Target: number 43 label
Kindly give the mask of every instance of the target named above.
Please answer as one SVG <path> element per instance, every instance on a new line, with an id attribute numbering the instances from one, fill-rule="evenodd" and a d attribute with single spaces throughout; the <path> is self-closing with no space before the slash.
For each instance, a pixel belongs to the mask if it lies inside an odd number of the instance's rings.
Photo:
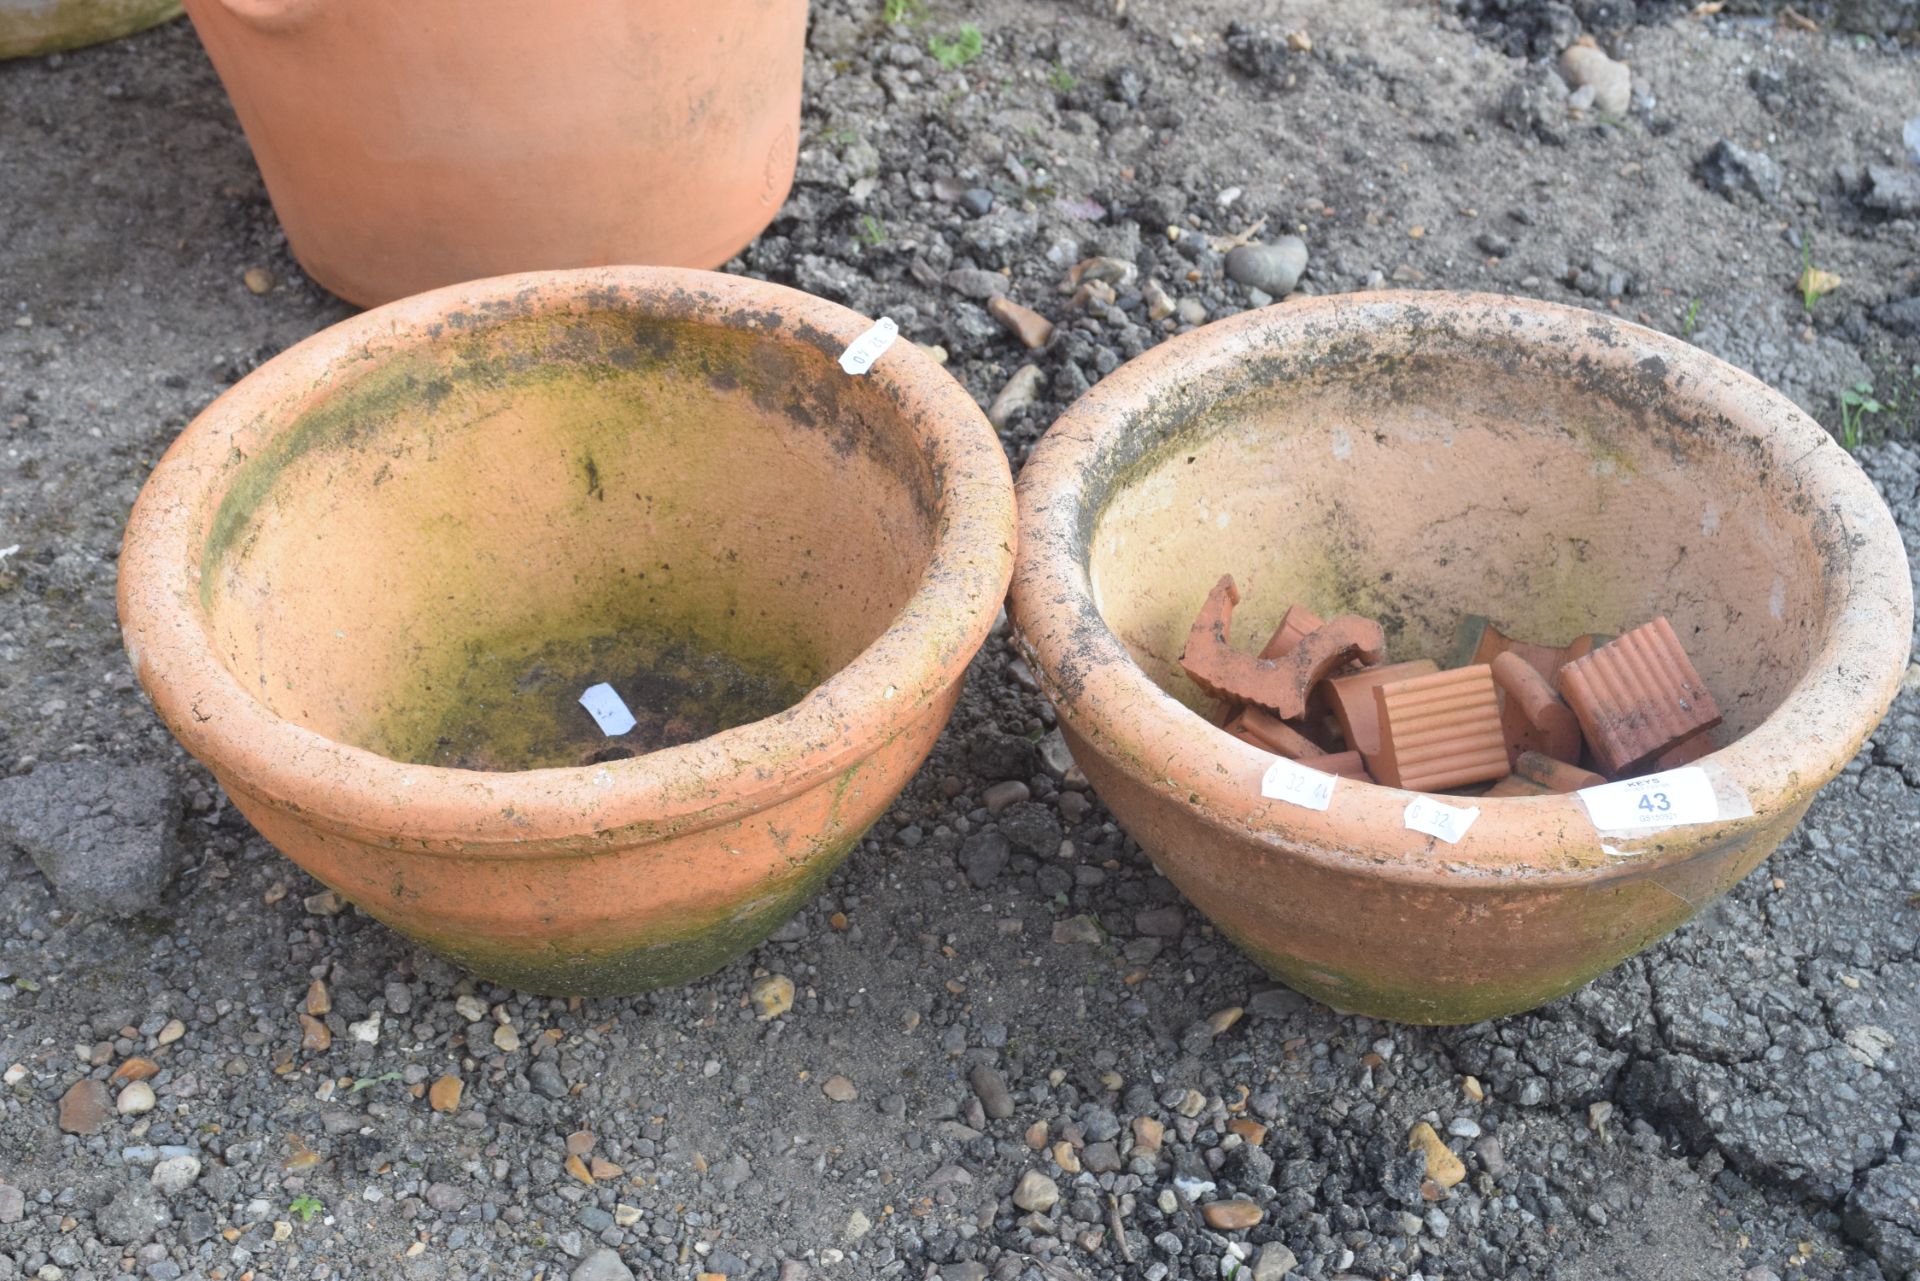
<path id="1" fill-rule="evenodd" d="M 1577 794 L 1584 804 L 1596 828 L 1605 831 L 1631 831 L 1712 822 L 1720 816 L 1718 801 L 1710 777 L 1700 768 L 1690 767 L 1580 790 Z"/>

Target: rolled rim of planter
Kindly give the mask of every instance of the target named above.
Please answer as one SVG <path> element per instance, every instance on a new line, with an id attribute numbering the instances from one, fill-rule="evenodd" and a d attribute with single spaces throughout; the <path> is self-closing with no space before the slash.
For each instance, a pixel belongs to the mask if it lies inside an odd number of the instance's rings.
<path id="1" fill-rule="evenodd" d="M 1014 620 L 1041 682 L 1067 724 L 1113 747 L 1105 763 L 1162 794 L 1181 795 L 1208 821 L 1258 845 L 1286 841 L 1288 857 L 1392 883 L 1465 891 L 1596 887 L 1613 879 L 1651 876 L 1786 814 L 1845 766 L 1886 712 L 1907 668 L 1913 609 L 1910 573 L 1897 528 L 1869 479 L 1823 428 L 1766 385 L 1691 345 L 1640 326 L 1575 308 L 1495 295 L 1384 291 L 1305 299 L 1236 316 L 1162 343 L 1101 381 L 1062 416 L 1032 453 L 1019 478 L 1020 551 L 1012 592 Z M 1422 329 L 1490 345 L 1535 342 L 1549 332 L 1587 336 L 1581 352 L 1597 373 L 1660 388 L 1658 394 L 1713 406 L 1723 426 L 1813 497 L 1834 537 L 1850 547 L 1844 570 L 1828 578 L 1825 632 L 1799 680 L 1759 725 L 1698 763 L 1745 795 L 1753 814 L 1601 844 L 1582 802 L 1574 794 L 1470 799 L 1481 814 L 1457 845 L 1408 839 L 1403 858 L 1383 859 L 1350 843 L 1357 831 L 1399 832 L 1412 791 L 1343 779 L 1325 813 L 1261 798 L 1260 779 L 1275 757 L 1214 728 L 1155 682 L 1108 627 L 1094 599 L 1088 567 L 1105 502 L 1126 485 L 1128 467 L 1151 452 L 1153 425 L 1177 424 L 1203 413 L 1225 387 L 1247 389 L 1262 360 L 1282 350 L 1323 346 L 1332 361 L 1373 333 Z"/>
<path id="2" fill-rule="evenodd" d="M 223 494 L 210 485 L 233 449 L 259 445 L 281 424 L 322 401 L 357 368 L 436 343 L 447 330 L 485 326 L 498 316 L 590 314 L 617 307 L 675 322 L 717 326 L 813 346 L 833 359 L 873 323 L 847 308 L 779 285 L 688 269 L 621 267 L 525 273 L 456 285 L 390 303 L 340 323 L 290 348 L 225 392 L 183 432 L 152 472 L 130 518 L 120 563 L 119 607 L 125 641 L 137 675 L 184 746 L 250 788 L 342 833 L 406 844 L 419 852 L 516 858 L 573 855 L 581 836 L 638 839 L 695 832 L 754 812 L 834 776 L 904 730 L 942 696 L 991 628 L 1012 569 L 1013 496 L 1005 456 L 971 396 L 913 343 L 901 337 L 863 377 L 902 410 L 935 474 L 939 506 L 933 552 L 918 586 L 884 633 L 789 709 L 693 742 L 602 764 L 497 773 L 412 764 L 339 742 L 278 716 L 249 694 L 217 658 L 203 630 L 197 570 L 212 514 Z M 360 815 L 391 816 L 378 833 L 363 827 Z"/>

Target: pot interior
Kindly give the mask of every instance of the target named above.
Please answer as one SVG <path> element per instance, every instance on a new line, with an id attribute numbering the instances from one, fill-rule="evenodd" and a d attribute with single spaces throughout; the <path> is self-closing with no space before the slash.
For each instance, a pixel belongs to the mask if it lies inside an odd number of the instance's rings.
<path id="1" fill-rule="evenodd" d="M 936 539 L 936 481 L 909 423 L 872 380 L 848 378 L 821 347 L 763 317 L 730 329 L 625 310 L 516 314 L 452 317 L 429 338 L 372 351 L 282 417 L 244 427 L 208 524 L 199 570 L 205 628 L 229 672 L 277 715 L 333 739 L 406 762 L 491 770 L 573 766 L 642 753 L 755 720 L 789 707 L 882 635 L 919 585 Z M 600 682 L 611 683 L 639 722 L 629 734 L 607 737 L 576 700 Z"/>
<path id="2" fill-rule="evenodd" d="M 1189 626 L 1219 576 L 1233 574 L 1243 599 L 1234 616 L 1234 644 L 1256 651 L 1295 601 L 1325 616 L 1352 611 L 1382 622 L 1390 661 L 1429 657 L 1447 667 L 1463 614 L 1484 614 L 1511 636 L 1558 646 L 1585 632 L 1617 634 L 1665 613 L 1726 715 L 1717 745 L 1751 729 L 1776 708 L 1804 673 L 1825 629 L 1831 536 L 1752 436 L 1765 425 L 1729 420 L 1698 387 L 1675 393 L 1652 367 L 1583 358 L 1574 337 L 1529 345 L 1429 331 L 1390 333 L 1238 360 L 1193 377 L 1185 394 L 1167 395 L 1111 437 L 1094 501 L 1088 561 L 1095 602 L 1107 625 L 1154 682 L 1203 715 L 1214 708 L 1177 664 Z"/>

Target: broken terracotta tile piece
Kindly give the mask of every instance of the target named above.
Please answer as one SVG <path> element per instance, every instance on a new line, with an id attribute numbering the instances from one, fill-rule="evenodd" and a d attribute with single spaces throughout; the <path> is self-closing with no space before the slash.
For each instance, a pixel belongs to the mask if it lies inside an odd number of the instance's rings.
<path id="1" fill-rule="evenodd" d="M 1577 719 L 1537 668 L 1516 651 L 1506 651 L 1496 655 L 1489 666 L 1496 685 L 1502 693 L 1500 717 L 1510 756 L 1517 757 L 1521 752 L 1535 751 L 1560 761 L 1578 761 L 1583 741 Z"/>
<path id="2" fill-rule="evenodd" d="M 1384 655 L 1384 633 L 1378 622 L 1350 614 L 1326 622 L 1303 637 L 1283 658 L 1275 661 L 1276 675 L 1260 689 L 1261 696 L 1250 696 L 1248 701 L 1255 702 L 1288 720 L 1305 715 L 1310 694 L 1321 681 L 1351 663 L 1378 664 Z"/>
<path id="3" fill-rule="evenodd" d="M 1510 774 L 1495 783 L 1480 795 L 1490 798 L 1546 795 L 1553 794 L 1550 789 L 1518 774 Z"/>
<path id="4" fill-rule="evenodd" d="M 1654 758 L 1651 764 L 1654 770 L 1669 770 L 1690 764 L 1716 750 L 1709 731 L 1703 730 L 1674 745 Z"/>
<path id="5" fill-rule="evenodd" d="M 1357 751 L 1348 750 L 1319 756 L 1303 761 L 1306 765 L 1322 772 L 1369 782 L 1374 781 L 1366 768 L 1362 755 Z"/>
<path id="6" fill-rule="evenodd" d="M 1325 756 L 1324 750 L 1303 734 L 1264 708 L 1249 704 L 1242 707 L 1225 727 L 1228 732 L 1276 754 L 1299 760 Z"/>
<path id="7" fill-rule="evenodd" d="M 1621 775 L 1721 721 L 1721 712 L 1684 651 L 1669 621 L 1661 616 L 1562 668 L 1557 677 L 1558 690 L 1577 716 L 1592 756 L 1609 775 Z"/>
<path id="8" fill-rule="evenodd" d="M 1384 652 L 1384 635 L 1377 622 L 1346 614 L 1310 631 L 1283 659 L 1263 660 L 1234 649 L 1231 643 L 1231 615 L 1240 598 L 1230 574 L 1222 577 L 1208 595 L 1192 626 L 1180 659 L 1182 667 L 1200 688 L 1217 699 L 1258 705 L 1287 720 L 1303 715 L 1310 692 L 1326 675 L 1354 661 L 1377 662 Z"/>
<path id="9" fill-rule="evenodd" d="M 1373 690 L 1379 685 L 1436 673 L 1440 670 L 1434 661 L 1423 659 L 1368 668 L 1361 671 L 1331 678 L 1323 687 L 1347 746 L 1366 756 L 1379 751 L 1379 723 Z"/>
<path id="10" fill-rule="evenodd" d="M 1380 748 L 1365 759 L 1371 773 L 1380 783 L 1417 791 L 1436 791 L 1500 779 L 1511 772 L 1491 667 L 1476 665 L 1376 686 L 1373 691 L 1378 709 Z"/>
<path id="11" fill-rule="evenodd" d="M 1566 793 L 1603 784 L 1607 781 L 1604 776 L 1535 751 L 1527 751 L 1519 754 L 1514 764 L 1512 776 L 1536 785 L 1547 792 Z"/>
<path id="12" fill-rule="evenodd" d="M 1509 637 L 1482 615 L 1465 615 L 1460 623 L 1450 666 L 1459 667 L 1491 663 L 1500 653 L 1514 653 L 1538 671 L 1550 682 L 1565 664 L 1590 653 L 1609 638 L 1589 634 L 1578 637 L 1564 647 L 1547 646 Z"/>
<path id="13" fill-rule="evenodd" d="M 1288 608 L 1275 631 L 1257 657 L 1263 660 L 1271 661 L 1286 657 L 1309 634 L 1324 625 L 1325 621 L 1300 604 L 1294 604 Z"/>

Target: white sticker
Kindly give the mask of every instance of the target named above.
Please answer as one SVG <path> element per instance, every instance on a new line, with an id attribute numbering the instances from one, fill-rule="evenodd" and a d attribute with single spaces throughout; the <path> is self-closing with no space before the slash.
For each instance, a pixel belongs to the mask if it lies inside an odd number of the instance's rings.
<path id="1" fill-rule="evenodd" d="M 1580 790 L 1576 794 L 1584 804 L 1596 828 L 1602 831 L 1629 832 L 1711 822 L 1720 818 L 1720 806 L 1711 779 L 1700 767 L 1688 767 Z"/>
<path id="2" fill-rule="evenodd" d="M 879 357 L 893 344 L 899 333 L 895 320 L 883 317 L 845 349 L 839 361 L 841 368 L 848 374 L 857 376 L 865 374 Z"/>
<path id="3" fill-rule="evenodd" d="M 1288 758 L 1275 759 L 1262 778 L 1261 793 L 1264 798 L 1283 801 L 1316 811 L 1326 811 L 1329 807 L 1337 776 L 1312 769 Z"/>
<path id="4" fill-rule="evenodd" d="M 605 735 L 611 737 L 626 734 L 638 723 L 623 700 L 610 684 L 602 683 L 585 690 L 578 701 L 589 712 Z"/>
<path id="5" fill-rule="evenodd" d="M 1478 807 L 1458 807 L 1445 804 L 1426 796 L 1416 796 L 1406 807 L 1404 813 L 1404 826 L 1408 829 L 1454 844 L 1463 838 L 1480 813 Z"/>

